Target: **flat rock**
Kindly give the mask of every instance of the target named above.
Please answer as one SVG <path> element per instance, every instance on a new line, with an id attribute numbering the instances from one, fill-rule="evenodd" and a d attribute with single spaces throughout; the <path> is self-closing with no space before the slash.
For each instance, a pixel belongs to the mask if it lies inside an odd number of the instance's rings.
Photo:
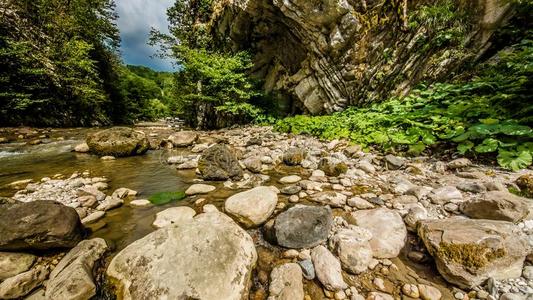
<path id="1" fill-rule="evenodd" d="M 134 200 L 129 203 L 130 206 L 137 207 L 145 207 L 150 206 L 153 204 L 148 200 L 144 199 L 140 199 L 138 200 Z"/>
<path id="2" fill-rule="evenodd" d="M 174 147 L 186 147 L 190 146 L 197 140 L 198 136 L 197 132 L 191 131 L 181 131 L 173 134 L 168 137 L 168 141 L 171 142 Z"/>
<path id="3" fill-rule="evenodd" d="M 269 288 L 269 295 L 268 300 L 303 300 L 304 298 L 303 280 L 302 271 L 299 265 L 295 263 L 286 263 L 273 269 L 270 275 L 271 278 Z"/>
<path id="4" fill-rule="evenodd" d="M 343 207 L 345 204 L 346 206 L 347 196 L 338 192 L 330 191 L 323 191 L 325 192 L 320 192 L 312 195 L 311 200 L 325 205 L 329 205 L 333 207 Z"/>
<path id="5" fill-rule="evenodd" d="M 45 295 L 47 299 L 58 299 L 81 300 L 92 298 L 96 293 L 96 286 L 94 282 L 93 268 L 96 262 L 102 258 L 103 254 L 107 251 L 108 247 L 105 241 L 99 238 L 89 240 L 85 240 L 81 242 L 67 253 L 61 260 L 51 273 L 47 284 Z"/>
<path id="6" fill-rule="evenodd" d="M 234 217 L 242 224 L 247 227 L 251 227 L 260 225 L 265 222 L 275 210 L 278 200 L 277 193 L 270 187 L 261 186 L 236 194 L 228 198 L 225 202 L 225 211 L 230 215 Z"/>
<path id="7" fill-rule="evenodd" d="M 285 184 L 293 184 L 298 182 L 301 181 L 302 178 L 300 176 L 296 175 L 289 175 L 291 176 L 286 176 L 281 178 L 279 181 L 280 183 Z"/>
<path id="8" fill-rule="evenodd" d="M 111 196 L 107 196 L 104 201 L 100 202 L 100 203 L 96 208 L 97 210 L 104 211 L 108 211 L 119 207 L 123 205 L 124 201 L 123 199 L 116 197 Z"/>
<path id="9" fill-rule="evenodd" d="M 156 227 L 156 228 L 160 228 L 175 224 L 191 221 L 196 214 L 195 210 L 189 207 L 183 206 L 175 207 L 169 208 L 160 212 L 156 214 L 156 218 L 152 225 Z"/>
<path id="10" fill-rule="evenodd" d="M 96 222 L 101 219 L 105 216 L 105 212 L 103 211 L 95 211 L 81 220 L 82 224 L 85 225 L 91 224 Z"/>
<path id="11" fill-rule="evenodd" d="M 443 186 L 445 187 L 438 188 L 433 190 L 428 196 L 430 199 L 432 203 L 439 205 L 443 205 L 449 202 L 454 201 L 461 201 L 463 198 L 461 193 L 456 187 L 452 186 Z"/>
<path id="12" fill-rule="evenodd" d="M 3 280 L 12 277 L 29 270 L 32 265 L 36 259 L 35 255 L 23 253 L 5 252 L 0 252 L 0 280 Z"/>
<path id="13" fill-rule="evenodd" d="M 12 251 L 32 249 L 44 250 L 54 248 L 68 248 L 73 247 L 82 239 L 83 233 L 83 228 L 76 210 L 54 201 L 49 201 L 42 200 L 32 202 L 11 204 L 3 205 L 0 211 L 0 250 L 7 250 Z"/>
<path id="14" fill-rule="evenodd" d="M 277 243 L 282 246 L 288 248 L 308 248 L 316 246 L 327 240 L 332 224 L 332 214 L 331 209 L 324 207 L 297 205 L 276 216 L 274 227 L 274 233 Z"/>
<path id="15" fill-rule="evenodd" d="M 405 244 L 407 233 L 406 227 L 400 215 L 395 211 L 385 208 L 376 208 L 376 209 L 356 211 L 351 214 L 352 217 L 357 225 L 366 229 L 372 233 L 372 238 L 370 241 L 370 245 L 372 248 L 374 257 L 381 258 L 393 258 L 398 256 Z"/>
<path id="16" fill-rule="evenodd" d="M 521 275 L 523 263 L 528 252 L 524 239 L 514 232 L 512 223 L 502 221 L 478 220 L 459 218 L 451 218 L 443 220 L 431 220 L 421 221 L 418 229 L 418 233 L 429 252 L 435 259 L 437 268 L 442 276 L 449 282 L 463 288 L 470 288 L 481 284 L 490 277 L 499 280 L 518 277 Z"/>
<path id="17" fill-rule="evenodd" d="M 311 252 L 312 261 L 314 266 L 317 278 L 326 289 L 332 291 L 337 291 L 346 289 L 348 287 L 343 278 L 342 275 L 341 265 L 339 261 L 326 247 L 322 246 L 316 246 Z"/>
<path id="18" fill-rule="evenodd" d="M 39 266 L 35 268 L 28 271 L 9 278 L 0 283 L 0 299 L 16 299 L 24 296 L 43 283 L 49 273 L 48 269 L 43 266 Z"/>
<path id="19" fill-rule="evenodd" d="M 205 194 L 213 191 L 217 188 L 211 185 L 203 184 L 194 184 L 190 186 L 185 192 L 186 195 L 190 195 Z"/>
<path id="20" fill-rule="evenodd" d="M 241 228 L 230 218 L 218 212 L 211 212 L 198 215 L 192 221 L 184 222 L 158 230 L 131 244 L 114 257 L 107 270 L 107 275 L 116 281 L 117 289 L 117 296 L 122 299 L 195 299 L 216 300 L 221 299 L 236 300 L 247 299 L 252 270 L 257 260 L 257 255 L 253 241 L 249 234 Z"/>
<path id="21" fill-rule="evenodd" d="M 461 210 L 463 213 L 471 218 L 478 219 L 485 219 L 515 222 L 521 221 L 527 217 L 530 211 L 529 204 L 531 201 L 525 198 L 517 196 L 505 191 L 490 191 L 478 198 L 462 203 Z"/>

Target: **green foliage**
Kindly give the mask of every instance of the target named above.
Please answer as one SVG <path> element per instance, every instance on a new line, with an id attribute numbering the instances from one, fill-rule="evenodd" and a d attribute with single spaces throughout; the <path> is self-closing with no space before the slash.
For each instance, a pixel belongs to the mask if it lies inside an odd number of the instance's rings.
<path id="1" fill-rule="evenodd" d="M 250 103 L 253 99 L 260 96 L 259 89 L 256 83 L 251 79 L 247 73 L 252 66 L 251 59 L 247 53 L 241 52 L 232 55 L 210 52 L 204 49 L 194 49 L 184 46 L 176 46 L 174 52 L 182 68 L 176 75 L 176 82 L 178 98 L 184 117 L 191 125 L 207 128 L 212 128 L 247 122 L 257 119 L 262 115 L 262 110 Z M 199 125 L 198 120 L 199 114 L 201 119 Z"/>
<path id="2" fill-rule="evenodd" d="M 184 192 L 180 191 L 176 192 L 163 192 L 157 193 L 149 197 L 149 199 L 148 199 L 152 204 L 157 205 L 162 205 L 167 204 L 174 201 L 178 201 L 184 199 L 186 196 Z"/>
<path id="3" fill-rule="evenodd" d="M 422 86 L 403 98 L 393 98 L 381 103 L 364 108 L 351 108 L 343 112 L 327 116 L 298 116 L 278 121 L 275 127 L 281 131 L 315 135 L 325 139 L 344 138 L 366 146 L 376 146 L 386 150 L 393 148 L 419 154 L 429 148 L 437 149 L 448 144 L 456 144 L 458 153 L 474 155 L 497 155 L 497 161 L 503 167 L 514 170 L 530 166 L 533 149 L 532 111 L 531 92 L 533 85 L 533 41 L 525 39 L 519 44 L 514 46 L 512 50 L 504 50 L 498 54 L 498 59 L 484 66 L 477 76 L 465 82 L 439 83 L 428 87 Z"/>

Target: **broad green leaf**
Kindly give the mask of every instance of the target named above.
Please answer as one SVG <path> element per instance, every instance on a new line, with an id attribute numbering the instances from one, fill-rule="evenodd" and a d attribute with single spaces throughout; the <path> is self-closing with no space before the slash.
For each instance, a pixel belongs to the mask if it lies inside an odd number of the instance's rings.
<path id="1" fill-rule="evenodd" d="M 488 138 L 484 140 L 482 144 L 480 144 L 475 147 L 475 151 L 478 153 L 486 153 L 493 152 L 497 150 L 499 145 L 499 141 L 495 139 L 491 138 Z"/>
<path id="2" fill-rule="evenodd" d="M 178 191 L 180 192 L 163 192 L 157 193 L 151 196 L 150 196 L 148 200 L 155 205 L 161 205 L 169 203 L 174 201 L 178 201 L 184 199 L 186 196 L 184 192 Z"/>
<path id="3" fill-rule="evenodd" d="M 465 141 L 461 143 L 457 146 L 457 149 L 460 154 L 464 154 L 469 151 L 474 147 L 474 143 L 470 141 Z"/>
<path id="4" fill-rule="evenodd" d="M 499 165 L 505 168 L 515 171 L 526 168 L 532 164 L 532 157 L 530 152 L 526 151 L 512 151 L 500 150 L 497 159 Z"/>
<path id="5" fill-rule="evenodd" d="M 514 124 L 502 124 L 500 130 L 500 132 L 506 134 L 506 135 L 517 136 L 526 136 L 531 135 L 533 131 L 530 127 L 522 125 Z"/>
<path id="6" fill-rule="evenodd" d="M 488 118 L 486 119 L 480 119 L 479 121 L 483 124 L 488 125 L 492 125 L 500 123 L 498 119 Z"/>
<path id="7" fill-rule="evenodd" d="M 412 154 L 417 155 L 421 153 L 426 149 L 426 145 L 422 142 L 419 142 L 415 144 L 409 146 L 409 148 L 408 152 Z"/>

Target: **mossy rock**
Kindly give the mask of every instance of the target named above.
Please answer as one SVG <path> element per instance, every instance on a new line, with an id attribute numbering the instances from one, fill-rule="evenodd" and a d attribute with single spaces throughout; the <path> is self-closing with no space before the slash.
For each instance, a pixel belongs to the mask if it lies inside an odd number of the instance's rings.
<path id="1" fill-rule="evenodd" d="M 529 198 L 533 198 L 533 173 L 529 173 L 521 176 L 516 180 L 516 183 L 520 189 L 521 189 L 519 194 L 522 196 L 528 197 Z"/>
<path id="2" fill-rule="evenodd" d="M 235 153 L 231 148 L 223 144 L 218 144 L 209 148 L 203 152 L 198 162 L 198 168 L 204 180 L 222 181 L 228 179 L 239 180 L 243 177 L 243 171 Z"/>
<path id="3" fill-rule="evenodd" d="M 143 132 L 133 130 L 133 129 L 125 127 L 116 127 L 92 133 L 88 135 L 86 141 L 89 148 L 90 152 L 102 156 L 107 156 L 124 157 L 128 156 L 141 155 L 147 152 L 150 147 L 149 140 Z"/>
<path id="4" fill-rule="evenodd" d="M 323 171 L 327 176 L 331 176 L 336 177 L 342 174 L 347 172 L 348 168 L 348 166 L 343 162 L 335 159 L 327 158 L 322 158 L 318 164 L 318 168 Z"/>
<path id="5" fill-rule="evenodd" d="M 302 161 L 306 158 L 306 151 L 300 148 L 290 148 L 284 153 L 283 158 L 283 162 L 287 165 L 291 166 L 295 166 L 300 165 Z"/>

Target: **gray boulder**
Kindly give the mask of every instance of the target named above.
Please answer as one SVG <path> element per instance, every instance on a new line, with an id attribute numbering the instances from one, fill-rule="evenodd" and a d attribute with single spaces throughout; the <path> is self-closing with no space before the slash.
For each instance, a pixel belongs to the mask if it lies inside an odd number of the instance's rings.
<path id="1" fill-rule="evenodd" d="M 307 206 L 301 205 L 296 205 L 276 217 L 274 227 L 274 233 L 277 243 L 282 246 L 288 248 L 308 248 L 313 247 L 327 240 L 332 224 L 332 214 L 331 209 L 324 207 Z"/>
<path id="2" fill-rule="evenodd" d="M 148 151 L 150 147 L 149 140 L 143 132 L 134 130 L 126 127 L 116 127 L 89 134 L 87 137 L 86 142 L 89 148 L 90 152 L 102 156 L 108 156 L 121 157 L 137 155 L 141 155 Z"/>
<path id="3" fill-rule="evenodd" d="M 4 205 L 0 211 L 0 250 L 7 250 L 11 251 L 33 249 L 43 250 L 53 248 L 72 248 L 83 238 L 84 230 L 76 210 L 54 201 L 43 201 L 20 203 L 9 205 Z"/>
<path id="4" fill-rule="evenodd" d="M 160 229 L 129 245 L 114 257 L 107 270 L 107 274 L 116 284 L 118 297 L 122 299 L 196 299 L 215 300 L 219 299 L 238 300 L 247 298 L 252 269 L 256 265 L 257 255 L 253 241 L 249 234 L 241 228 L 229 217 L 218 212 L 211 212 L 198 215 L 193 220 Z"/>
<path id="5" fill-rule="evenodd" d="M 460 218 L 452 218 L 441 220 L 429 220 L 421 221 L 418 230 L 418 234 L 423 241 L 428 251 L 435 259 L 437 268 L 442 276 L 449 282 L 463 288 L 470 288 L 481 284 L 490 277 L 500 280 L 518 277 L 522 274 L 523 263 L 528 252 L 525 241 L 520 235 L 513 231 L 513 224 L 508 222 L 485 220 L 476 220 Z"/>
<path id="6" fill-rule="evenodd" d="M 260 225 L 267 221 L 267 220 L 274 211 L 278 201 L 277 193 L 270 187 L 260 186 L 249 190 L 236 194 L 228 198 L 225 202 L 225 211 L 230 215 L 237 219 L 240 223 L 247 227 L 252 227 Z"/>
<path id="7" fill-rule="evenodd" d="M 242 178 L 243 174 L 243 171 L 235 154 L 228 146 L 222 144 L 218 144 L 211 147 L 203 152 L 198 162 L 198 168 L 204 180 L 211 180 L 220 181 L 230 179 L 238 180 Z"/>
<path id="8" fill-rule="evenodd" d="M 181 131 L 173 134 L 169 136 L 168 141 L 175 147 L 186 147 L 190 146 L 198 139 L 198 135 L 196 132 L 192 131 Z"/>

